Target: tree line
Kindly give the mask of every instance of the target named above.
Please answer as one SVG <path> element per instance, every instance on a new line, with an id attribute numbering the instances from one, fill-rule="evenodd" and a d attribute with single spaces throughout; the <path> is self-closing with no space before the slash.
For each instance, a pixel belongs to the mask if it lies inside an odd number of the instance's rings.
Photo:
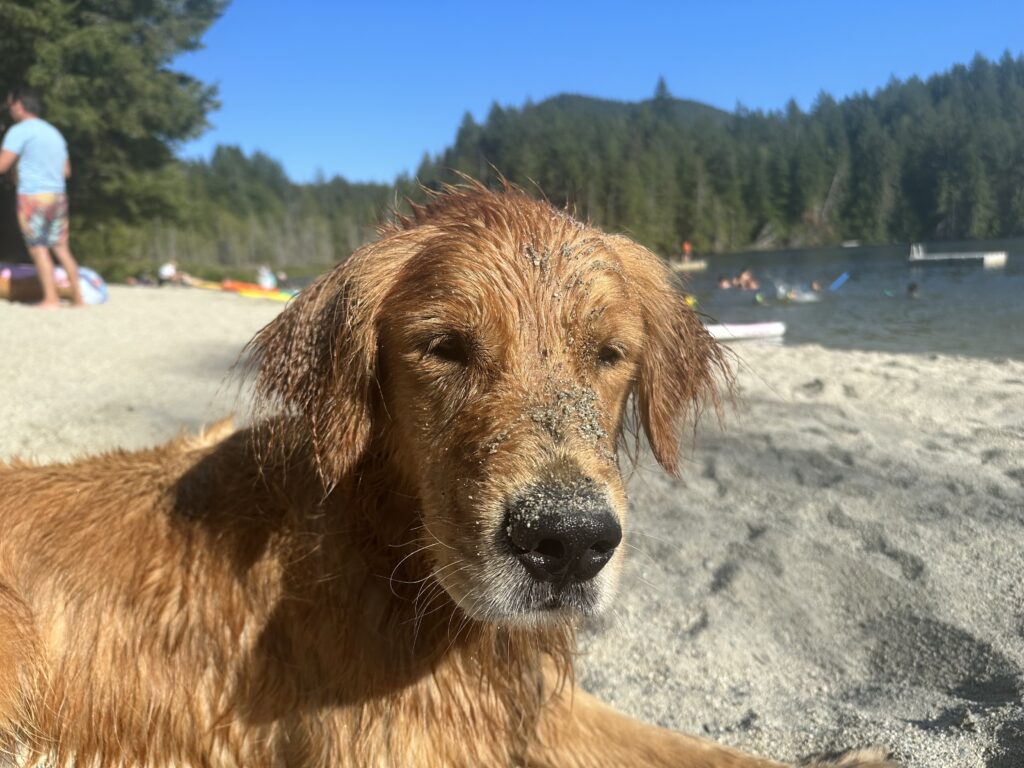
<path id="1" fill-rule="evenodd" d="M 836 244 L 848 240 L 875 243 L 923 240 L 1007 237 L 1024 234 L 1024 58 L 1005 54 L 997 63 L 982 57 L 927 79 L 894 80 L 882 88 L 838 101 L 823 92 L 807 112 L 792 101 L 781 111 L 752 111 L 739 107 L 732 114 L 673 98 L 661 80 L 652 99 L 638 104 L 622 104 L 568 95 L 513 110 L 494 106 L 481 126 L 467 114 L 451 148 L 420 166 L 418 178 L 435 184 L 450 168 L 493 181 L 497 171 L 520 185 L 535 186 L 556 203 L 573 205 L 579 214 L 607 228 L 625 230 L 663 254 L 675 253 L 684 238 L 702 251 Z"/>
<path id="2" fill-rule="evenodd" d="M 649 101 L 626 103 L 566 95 L 519 107 L 493 106 L 483 123 L 466 114 L 448 150 L 423 160 L 414 176 L 401 176 L 390 185 L 351 183 L 339 177 L 294 184 L 273 157 L 221 146 L 205 161 L 176 160 L 174 148 L 205 130 L 207 114 L 217 106 L 215 90 L 171 68 L 174 56 L 197 47 L 204 31 L 224 11 L 226 0 L 149 0 L 143 4 L 109 0 L 9 0 L 0 6 L 0 89 L 26 83 L 44 92 L 49 118 L 67 137 L 75 170 L 70 189 L 76 253 L 113 279 L 169 258 L 213 276 L 257 264 L 313 270 L 341 260 L 374 235 L 376 224 L 392 210 L 463 173 L 493 185 L 505 178 L 609 230 L 624 231 L 663 255 L 675 254 L 686 239 L 700 252 L 833 244 L 850 239 L 867 243 L 1018 236 L 1024 234 L 1024 58 L 1005 54 L 996 62 L 982 57 L 926 79 L 894 80 L 877 90 L 837 101 L 823 92 L 806 112 L 793 101 L 780 111 L 723 110 L 673 97 L 663 79 Z M 16 257 L 20 245 L 13 213 L 13 190 L 0 189 L 0 260 Z"/>

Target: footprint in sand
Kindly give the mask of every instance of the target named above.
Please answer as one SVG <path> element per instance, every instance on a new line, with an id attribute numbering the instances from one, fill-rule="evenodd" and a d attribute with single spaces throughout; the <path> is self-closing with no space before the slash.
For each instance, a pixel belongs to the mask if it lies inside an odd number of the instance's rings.
<path id="1" fill-rule="evenodd" d="M 807 395 L 812 396 L 822 394 L 825 388 L 825 382 L 818 378 L 817 378 L 800 385 L 800 390 Z"/>
<path id="2" fill-rule="evenodd" d="M 855 520 L 837 507 L 828 512 L 828 521 L 837 527 L 857 533 L 860 537 L 865 551 L 872 554 L 880 554 L 890 559 L 898 565 L 904 578 L 911 582 L 919 579 L 925 571 L 925 564 L 922 558 L 893 545 L 884 537 L 882 526 L 876 523 Z"/>

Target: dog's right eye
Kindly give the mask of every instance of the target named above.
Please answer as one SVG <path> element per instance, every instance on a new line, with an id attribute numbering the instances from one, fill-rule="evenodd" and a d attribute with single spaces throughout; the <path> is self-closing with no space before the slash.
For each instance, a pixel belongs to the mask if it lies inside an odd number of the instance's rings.
<path id="1" fill-rule="evenodd" d="M 470 364 L 472 355 L 470 346 L 466 339 L 460 335 L 455 333 L 441 335 L 434 338 L 429 342 L 425 351 L 426 355 L 440 360 L 465 366 Z"/>

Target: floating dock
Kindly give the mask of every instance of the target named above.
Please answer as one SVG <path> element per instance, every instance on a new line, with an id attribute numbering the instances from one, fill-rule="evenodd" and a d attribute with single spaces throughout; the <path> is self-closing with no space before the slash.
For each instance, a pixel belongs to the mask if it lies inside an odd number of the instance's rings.
<path id="1" fill-rule="evenodd" d="M 707 268 L 708 262 L 702 258 L 698 260 L 673 260 L 669 261 L 669 266 L 673 271 L 682 272 L 691 272 L 702 271 Z"/>
<path id="2" fill-rule="evenodd" d="M 928 253 L 922 244 L 916 243 L 911 245 L 908 261 L 915 264 L 957 261 L 981 261 L 984 268 L 993 269 L 1005 267 L 1007 260 L 1007 251 Z"/>

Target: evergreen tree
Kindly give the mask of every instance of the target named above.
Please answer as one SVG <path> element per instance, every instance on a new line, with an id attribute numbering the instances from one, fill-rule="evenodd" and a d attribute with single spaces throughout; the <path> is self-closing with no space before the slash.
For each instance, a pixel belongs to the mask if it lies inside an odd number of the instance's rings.
<path id="1" fill-rule="evenodd" d="M 198 47 L 201 34 L 221 14 L 226 0 L 148 0 L 142 4 L 116 0 L 6 0 L 0 6 L 0 89 L 5 90 L 27 83 L 43 94 L 47 118 L 61 130 L 68 142 L 74 173 L 70 185 L 74 212 L 89 232 L 117 222 L 134 223 L 175 216 L 181 208 L 185 189 L 180 165 L 174 162 L 173 151 L 178 142 L 197 136 L 206 124 L 206 113 L 215 106 L 214 89 L 169 68 L 173 56 Z"/>

